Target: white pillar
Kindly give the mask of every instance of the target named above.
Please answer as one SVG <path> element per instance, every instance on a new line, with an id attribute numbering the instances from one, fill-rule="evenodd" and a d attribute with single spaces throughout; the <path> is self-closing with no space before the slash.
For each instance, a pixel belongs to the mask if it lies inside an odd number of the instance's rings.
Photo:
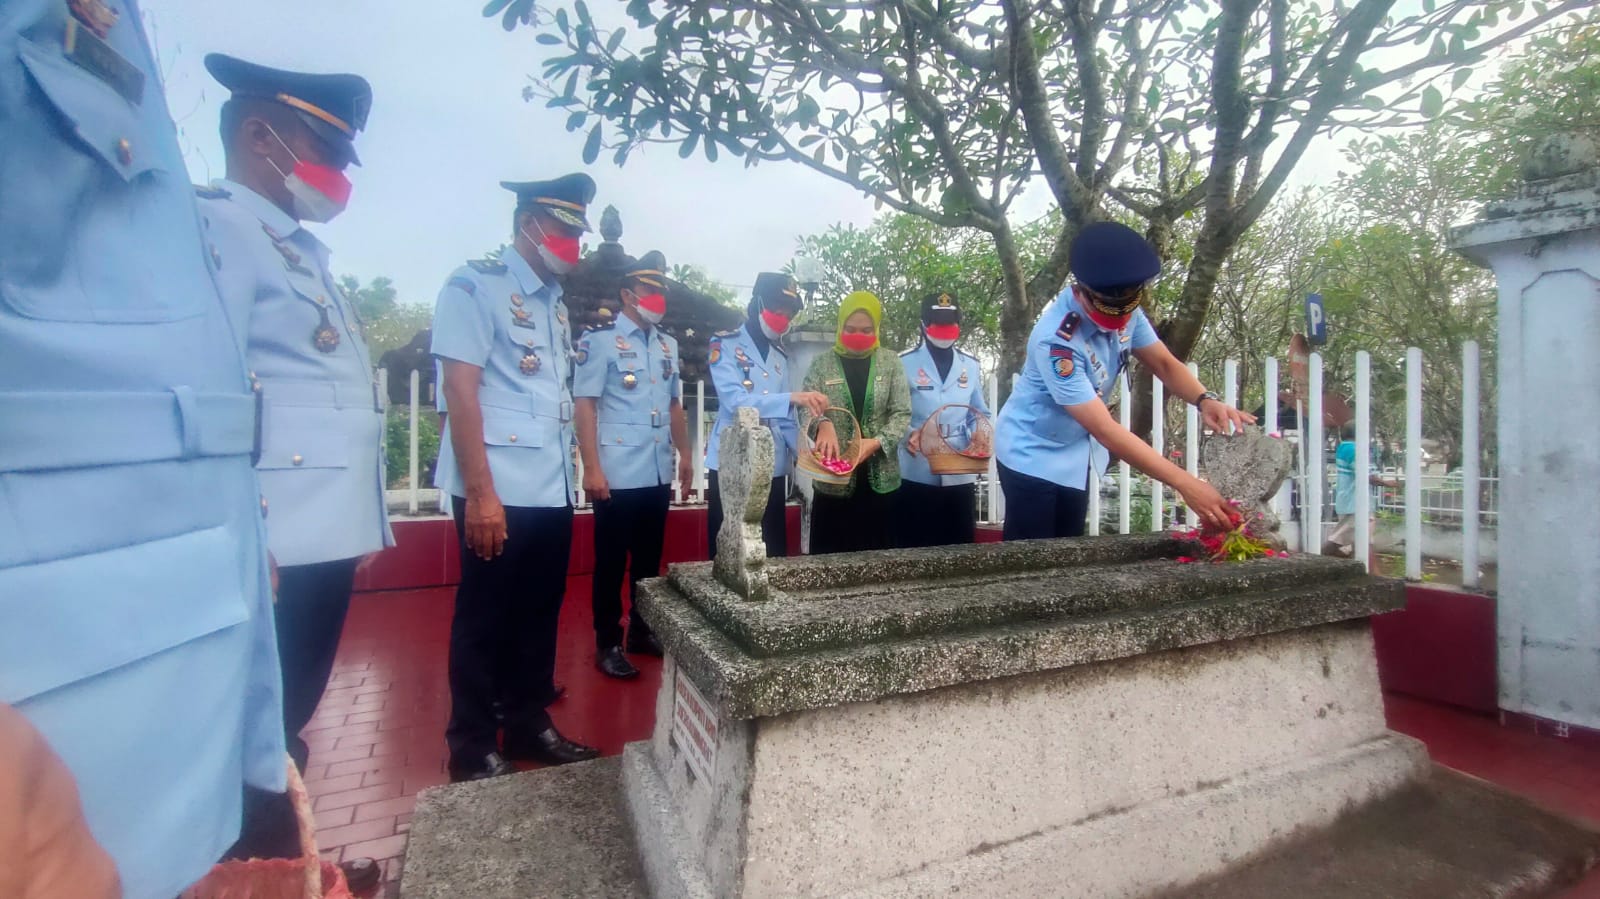
<path id="1" fill-rule="evenodd" d="M 408 470 L 409 480 L 408 513 L 414 517 L 419 513 L 419 480 L 419 408 L 420 373 L 413 368 L 409 381 L 409 425 Z"/>
<path id="2" fill-rule="evenodd" d="M 1306 551 L 1319 555 L 1325 538 L 1323 524 L 1323 496 L 1325 475 L 1323 418 L 1323 360 L 1320 353 L 1312 353 L 1309 358 L 1308 407 L 1305 418 L 1302 423 L 1307 464 L 1307 474 L 1304 494 L 1302 498 L 1302 525 L 1309 537 Z"/>
<path id="3" fill-rule="evenodd" d="M 696 381 L 696 418 L 694 434 L 694 459 L 693 500 L 697 502 L 705 501 L 707 482 L 705 463 L 705 443 L 708 432 L 708 426 L 706 420 L 706 382 L 702 379 Z"/>
<path id="4" fill-rule="evenodd" d="M 1131 533 L 1131 466 L 1125 461 L 1120 461 L 1119 466 L 1119 533 L 1126 534 Z M 1119 404 L 1120 422 L 1124 428 L 1129 428 L 1131 423 L 1131 400 L 1129 388 L 1130 381 L 1125 371 L 1119 375 L 1118 388 L 1120 400 Z"/>
<path id="5" fill-rule="evenodd" d="M 1422 423 L 1422 354 L 1419 348 L 1409 347 L 1406 356 L 1406 403 L 1405 496 L 1405 573 L 1408 580 L 1420 580 L 1422 575 L 1422 525 L 1421 442 L 1423 438 Z"/>
<path id="6" fill-rule="evenodd" d="M 1239 365 L 1238 360 L 1230 358 L 1225 361 L 1224 376 L 1224 401 L 1228 406 L 1237 407 L 1238 403 L 1239 373 Z"/>
<path id="7" fill-rule="evenodd" d="M 1152 377 L 1152 421 L 1151 444 L 1156 453 L 1164 456 L 1165 452 L 1165 408 L 1164 383 L 1158 378 Z M 1164 491 L 1162 482 L 1152 477 L 1150 481 L 1151 487 L 1151 515 L 1150 530 L 1155 533 L 1164 530 Z"/>
<path id="8" fill-rule="evenodd" d="M 1198 476 L 1199 433 L 1201 425 L 1197 408 L 1193 403 L 1186 404 L 1185 451 L 1186 470 L 1189 474 Z M 1197 527 L 1199 523 L 1197 512 L 1186 506 L 1186 525 L 1191 528 Z M 1196 363 L 1190 362 L 1187 367 L 1192 374 L 1198 377 L 1198 367 Z"/>
<path id="9" fill-rule="evenodd" d="M 1453 231 L 1453 246 L 1474 260 L 1493 268 L 1498 287 L 1498 451 L 1501 485 L 1498 543 L 1501 547 L 1497 604 L 1500 704 L 1503 709 L 1600 729 L 1600 552 L 1595 552 L 1594 513 L 1600 506 L 1600 399 L 1600 357 L 1593 345 L 1600 326 L 1600 173 L 1593 149 L 1569 145 L 1565 171 L 1544 171 L 1548 178 L 1525 185 L 1517 198 L 1496 202 L 1486 211 L 1494 217 Z M 1535 160 L 1563 155 L 1535 153 Z"/>
<path id="10" fill-rule="evenodd" d="M 1354 468 L 1356 487 L 1353 514 L 1355 525 L 1354 556 L 1370 569 L 1371 508 L 1370 401 L 1371 376 L 1370 371 L 1370 353 L 1359 350 L 1356 355 L 1355 388 L 1355 464 Z"/>
<path id="11" fill-rule="evenodd" d="M 1479 581 L 1480 536 L 1479 530 L 1480 494 L 1480 364 L 1479 345 L 1474 341 L 1468 341 L 1463 345 L 1462 428 L 1462 549 L 1461 558 L 1463 587 L 1477 588 Z"/>

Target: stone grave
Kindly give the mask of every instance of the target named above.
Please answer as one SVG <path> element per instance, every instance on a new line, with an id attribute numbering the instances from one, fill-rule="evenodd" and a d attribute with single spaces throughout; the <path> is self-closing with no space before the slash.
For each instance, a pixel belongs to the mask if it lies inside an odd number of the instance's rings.
<path id="1" fill-rule="evenodd" d="M 1474 869 L 1444 865 L 1426 892 L 1390 891 L 1387 896 L 1457 895 L 1452 885 L 1504 896 L 1538 896 L 1594 862 L 1597 836 L 1502 796 L 1493 827 L 1440 812 L 1478 801 L 1457 780 L 1436 775 L 1421 743 L 1386 730 L 1368 619 L 1403 604 L 1403 586 L 1367 575 L 1357 562 L 1302 556 L 1217 565 L 1179 565 L 1186 546 L 1165 534 L 1027 542 L 768 560 L 743 528 L 759 520 L 765 493 L 726 486 L 767 481 L 771 457 L 760 422 L 743 420 L 723 437 L 724 494 L 731 496 L 717 563 L 681 564 L 645 587 L 641 610 L 667 648 L 653 735 L 612 759 L 425 792 L 414 819 L 401 896 L 918 897 L 934 895 L 1135 897 L 1205 888 L 1209 895 L 1253 895 L 1229 877 L 1283 878 L 1282 868 L 1261 867 L 1279 854 L 1309 851 L 1325 862 L 1320 883 L 1351 883 L 1315 844 L 1337 828 L 1384 829 L 1401 807 L 1444 845 L 1470 825 Z M 1282 473 L 1273 461 L 1236 481 L 1246 501 L 1270 495 Z M 1248 438 L 1212 458 L 1277 457 Z M 1451 801 L 1394 801 L 1418 791 Z M 730 478 L 729 458 L 752 469 Z"/>

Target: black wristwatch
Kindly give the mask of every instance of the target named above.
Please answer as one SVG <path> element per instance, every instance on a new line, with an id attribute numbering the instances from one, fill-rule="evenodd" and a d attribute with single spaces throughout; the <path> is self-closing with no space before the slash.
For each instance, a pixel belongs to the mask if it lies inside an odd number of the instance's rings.
<path id="1" fill-rule="evenodd" d="M 1222 398 L 1214 392 L 1207 390 L 1194 400 L 1193 405 L 1198 409 L 1206 400 L 1215 400 L 1221 402 Z"/>

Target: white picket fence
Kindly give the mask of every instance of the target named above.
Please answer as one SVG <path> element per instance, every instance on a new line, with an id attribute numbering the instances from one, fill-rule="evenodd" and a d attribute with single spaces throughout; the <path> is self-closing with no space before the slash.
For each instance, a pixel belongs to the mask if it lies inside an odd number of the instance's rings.
<path id="1" fill-rule="evenodd" d="M 1464 586 L 1477 586 L 1484 525 L 1492 528 L 1497 519 L 1498 479 L 1480 473 L 1480 361 L 1477 343 L 1467 343 L 1462 356 L 1462 468 L 1429 486 L 1422 472 L 1422 352 L 1413 347 L 1406 354 L 1406 432 L 1403 469 L 1379 473 L 1404 485 L 1400 502 L 1380 500 L 1375 510 L 1372 490 L 1361 488 L 1371 479 L 1371 359 L 1367 351 L 1357 352 L 1355 362 L 1355 521 L 1368 521 L 1376 511 L 1402 515 L 1406 577 L 1422 578 L 1424 525 L 1459 528 L 1459 559 Z M 1298 517 L 1302 551 L 1320 553 L 1327 526 L 1332 523 L 1332 461 L 1323 427 L 1323 357 L 1314 353 L 1309 357 L 1307 404 L 1297 419 L 1306 424 L 1305 432 L 1283 434 L 1297 445 L 1295 489 L 1280 493 L 1279 516 L 1286 521 Z M 1089 534 L 1133 532 L 1136 503 L 1149 509 L 1147 527 L 1152 531 L 1197 524 L 1193 511 L 1183 509 L 1183 521 L 1176 520 L 1177 500 L 1161 483 L 1138 477 L 1124 461 L 1109 473 L 1113 484 L 1090 492 Z M 418 372 L 411 372 L 409 390 L 409 453 L 406 488 L 388 490 L 390 509 L 415 516 L 447 508 L 438 491 L 420 484 L 418 416 L 435 412 L 420 403 Z M 703 381 L 692 383 L 684 398 L 692 410 L 693 459 L 704 459 L 704 441 L 716 409 Z M 978 518 L 986 524 L 1001 524 L 1005 510 L 994 461 L 978 480 Z M 1263 359 L 1264 430 L 1279 433 L 1277 398 L 1280 385 L 1279 359 Z M 1191 474 L 1197 471 L 1201 425 L 1196 408 L 1185 405 L 1183 462 Z M 1165 456 L 1167 434 L 1164 386 L 1153 379 L 1151 445 Z M 1228 405 L 1239 405 L 1238 360 L 1225 361 L 1222 394 Z M 685 502 L 704 503 L 707 471 L 698 465 Z M 1356 527 L 1354 557 L 1364 562 L 1371 557 L 1369 529 Z M 1109 502 L 1116 508 L 1114 527 L 1106 527 L 1103 505 Z M 998 409 L 997 383 L 989 380 L 990 408 Z M 1121 422 L 1129 424 L 1132 403 L 1120 402 Z M 1119 396 L 1128 396 L 1129 382 L 1126 372 L 1119 377 Z M 387 398 L 386 372 L 379 371 L 380 391 Z M 579 489 L 579 508 L 587 508 L 589 499 Z M 1299 509 L 1291 508 L 1291 493 L 1300 496 Z M 580 486 L 583 465 L 574 452 Z M 677 482 L 673 484 L 674 501 L 683 495 Z"/>

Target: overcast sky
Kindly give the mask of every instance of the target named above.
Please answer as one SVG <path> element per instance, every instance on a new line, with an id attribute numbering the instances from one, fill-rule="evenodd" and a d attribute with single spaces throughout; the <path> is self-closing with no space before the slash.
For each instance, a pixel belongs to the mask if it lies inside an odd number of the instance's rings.
<path id="1" fill-rule="evenodd" d="M 430 304 L 451 269 L 506 239 L 512 195 L 497 186 L 500 180 L 531 180 L 581 169 L 583 134 L 564 131 L 565 112 L 522 101 L 520 92 L 548 48 L 536 44 L 530 27 L 509 34 L 478 14 L 478 0 L 384 3 L 373 0 L 279 0 L 273 3 L 219 3 L 214 0 L 144 0 L 142 8 L 164 72 L 168 95 L 193 180 L 200 184 L 223 175 L 223 158 L 215 124 L 226 94 L 201 65 L 205 54 L 216 50 L 280 68 L 363 74 L 374 86 L 374 107 L 357 145 L 365 165 L 349 170 L 355 187 L 350 209 L 333 223 L 314 228 L 332 248 L 334 273 L 393 277 L 403 301 Z M 673 145 L 640 150 L 620 169 L 605 154 L 588 170 L 600 186 L 590 219 L 609 203 L 618 207 L 624 223 L 623 243 L 633 254 L 660 248 L 672 263 L 699 264 L 719 280 L 743 289 L 760 270 L 780 268 L 792 258 L 798 237 L 840 222 L 865 225 L 873 219 L 872 202 L 835 181 L 793 164 L 769 163 L 750 169 L 725 153 L 718 164 L 679 158 Z M 1340 141 L 1320 140 L 1303 162 L 1297 180 L 1325 180 L 1334 172 Z M 1050 198 L 1042 188 L 1021 200 L 1018 217 L 1041 214 Z"/>

